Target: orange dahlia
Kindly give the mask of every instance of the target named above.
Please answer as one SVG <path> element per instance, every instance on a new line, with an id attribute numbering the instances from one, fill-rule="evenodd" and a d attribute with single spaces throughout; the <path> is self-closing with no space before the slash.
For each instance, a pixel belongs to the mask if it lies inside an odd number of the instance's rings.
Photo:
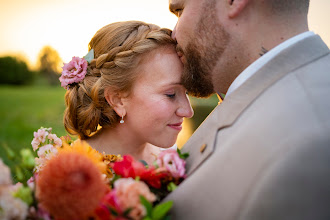
<path id="1" fill-rule="evenodd" d="M 51 158 L 44 168 L 39 174 L 36 183 L 36 196 L 40 203 L 41 207 L 47 211 L 56 219 L 66 220 L 67 219 L 86 219 L 91 216 L 107 191 L 108 187 L 102 176 L 102 172 L 104 172 L 105 166 L 102 160 L 102 156 L 85 142 L 81 141 L 77 141 L 71 146 L 64 143 L 64 147 L 59 149 L 58 155 Z"/>

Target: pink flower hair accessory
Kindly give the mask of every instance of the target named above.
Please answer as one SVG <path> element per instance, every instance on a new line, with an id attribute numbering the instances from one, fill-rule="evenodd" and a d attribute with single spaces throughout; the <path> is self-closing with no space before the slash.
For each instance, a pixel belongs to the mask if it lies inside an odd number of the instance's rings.
<path id="1" fill-rule="evenodd" d="M 68 63 L 64 63 L 64 66 L 61 68 L 63 69 L 61 77 L 59 79 L 61 83 L 61 86 L 66 89 L 69 89 L 69 86 L 73 84 L 82 82 L 85 77 L 87 73 L 88 62 L 89 64 L 93 58 L 94 60 L 94 51 L 92 48 L 87 55 L 82 58 L 77 57 L 73 57 L 71 61 Z"/>

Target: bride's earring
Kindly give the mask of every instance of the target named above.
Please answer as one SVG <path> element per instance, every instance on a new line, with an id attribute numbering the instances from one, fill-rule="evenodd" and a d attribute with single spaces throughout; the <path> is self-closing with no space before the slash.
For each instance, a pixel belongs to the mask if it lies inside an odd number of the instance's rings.
<path id="1" fill-rule="evenodd" d="M 122 115 L 122 117 L 120 121 L 121 124 L 125 123 L 124 122 L 123 117 L 124 119 L 124 115 Z"/>

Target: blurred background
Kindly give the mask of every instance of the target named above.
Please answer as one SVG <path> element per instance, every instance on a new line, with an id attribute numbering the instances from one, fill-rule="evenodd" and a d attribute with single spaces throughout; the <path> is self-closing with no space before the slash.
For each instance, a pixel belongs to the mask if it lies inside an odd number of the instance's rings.
<path id="1" fill-rule="evenodd" d="M 83 57 L 88 51 L 88 43 L 98 29 L 112 22 L 126 20 L 141 20 L 172 29 L 175 25 L 177 18 L 168 11 L 168 0 L 89 0 L 0 0 L 0 104 L 0 156 L 6 164 L 13 166 L 13 162 L 6 159 L 6 152 L 17 153 L 23 148 L 30 148 L 34 132 L 41 127 L 53 127 L 53 132 L 60 136 L 66 135 L 62 120 L 64 108 L 64 98 L 65 90 L 61 88 L 58 79 L 63 62 L 69 62 L 73 56 Z M 330 47 L 330 0 L 311 0 L 309 19 L 310 29 L 321 36 Z M 185 121 L 184 130 L 180 135 L 178 142 L 179 148 L 183 145 L 193 132 L 218 103 L 217 97 L 213 96 L 208 99 L 201 99 L 191 98 L 195 114 L 193 118 Z"/>

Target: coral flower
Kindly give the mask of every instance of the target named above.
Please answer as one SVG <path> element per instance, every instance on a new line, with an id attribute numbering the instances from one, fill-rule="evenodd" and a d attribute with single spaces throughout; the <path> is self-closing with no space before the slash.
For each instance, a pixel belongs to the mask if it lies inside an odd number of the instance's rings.
<path id="1" fill-rule="evenodd" d="M 50 159 L 39 173 L 36 183 L 36 196 L 40 203 L 41 207 L 51 214 L 54 218 L 63 220 L 68 219 L 86 219 L 94 214 L 94 210 L 99 204 L 105 194 L 109 190 L 102 176 L 100 170 L 104 169 L 105 165 L 101 160 L 103 157 L 94 150 L 86 143 L 81 141 L 76 141 L 73 146 L 65 145 L 63 148 L 59 149 L 58 155 Z"/>

